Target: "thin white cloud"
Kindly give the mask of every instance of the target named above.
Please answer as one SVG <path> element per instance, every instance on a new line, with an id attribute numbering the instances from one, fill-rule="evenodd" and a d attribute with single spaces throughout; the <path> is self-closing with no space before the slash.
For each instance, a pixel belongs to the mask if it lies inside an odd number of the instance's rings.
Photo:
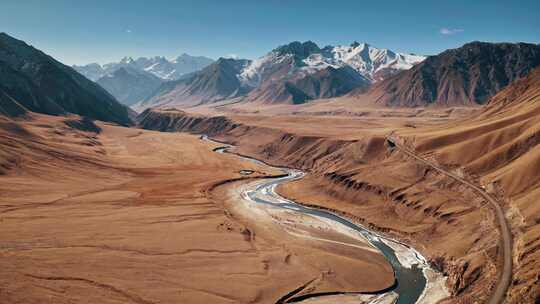
<path id="1" fill-rule="evenodd" d="M 464 29 L 458 28 L 449 28 L 443 27 L 445 28 L 441 28 L 439 32 L 443 35 L 453 35 L 464 32 Z"/>
<path id="2" fill-rule="evenodd" d="M 126 32 L 126 33 L 130 34 L 128 33 L 132 33 L 132 30 L 131 29 L 127 29 Z"/>
<path id="3" fill-rule="evenodd" d="M 229 54 L 225 56 L 225 58 L 236 59 L 238 59 L 239 58 L 237 54 Z"/>

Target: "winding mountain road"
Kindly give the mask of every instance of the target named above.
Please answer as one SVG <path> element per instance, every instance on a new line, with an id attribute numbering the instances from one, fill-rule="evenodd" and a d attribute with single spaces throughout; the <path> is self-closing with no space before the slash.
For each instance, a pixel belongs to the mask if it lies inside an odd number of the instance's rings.
<path id="1" fill-rule="evenodd" d="M 393 137 L 389 136 L 386 138 L 390 145 L 398 149 L 409 156 L 443 174 L 448 176 L 472 189 L 486 200 L 492 206 L 495 211 L 500 232 L 503 258 L 503 268 L 493 294 L 491 296 L 487 303 L 494 304 L 503 303 L 505 298 L 506 293 L 512 279 L 512 235 L 500 204 L 499 204 L 495 198 L 486 192 L 480 187 L 454 174 L 423 158 L 403 145 Z"/>

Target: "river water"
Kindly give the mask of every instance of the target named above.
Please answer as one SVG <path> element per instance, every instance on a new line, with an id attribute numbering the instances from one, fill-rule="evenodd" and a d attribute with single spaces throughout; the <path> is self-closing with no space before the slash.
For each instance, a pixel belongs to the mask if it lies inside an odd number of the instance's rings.
<path id="1" fill-rule="evenodd" d="M 345 218 L 330 212 L 305 206 L 286 199 L 278 195 L 275 191 L 276 186 L 280 184 L 300 179 L 304 176 L 303 172 L 294 169 L 273 167 L 273 168 L 282 170 L 287 176 L 276 178 L 271 178 L 267 179 L 262 183 L 244 193 L 250 200 L 262 204 L 267 204 L 277 208 L 282 208 L 303 214 L 307 214 L 317 217 L 324 218 L 333 222 L 337 225 L 343 225 L 356 231 L 361 234 L 375 247 L 381 251 L 392 266 L 395 274 L 396 281 L 395 286 L 386 292 L 394 292 L 398 294 L 398 299 L 396 303 L 403 304 L 416 303 L 426 287 L 426 278 L 422 269 L 429 267 L 425 259 L 415 250 L 401 243 L 383 236 L 360 225 L 353 223 Z M 237 156 L 260 165 L 272 167 L 258 160 L 243 156 L 237 155 Z M 233 146 L 228 145 L 214 149 L 215 153 L 223 153 Z M 212 141 L 205 136 L 202 136 L 201 139 Z M 398 253 L 395 248 L 400 248 Z"/>

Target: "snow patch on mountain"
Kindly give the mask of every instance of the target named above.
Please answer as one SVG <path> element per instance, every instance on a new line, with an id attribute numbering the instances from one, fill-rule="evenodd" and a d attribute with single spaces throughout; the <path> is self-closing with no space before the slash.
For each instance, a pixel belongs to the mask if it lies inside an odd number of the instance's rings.
<path id="1" fill-rule="evenodd" d="M 275 52 L 271 52 L 266 55 L 250 62 L 245 67 L 238 76 L 241 83 L 246 86 L 253 88 L 258 87 L 267 71 L 274 66 L 281 63 L 289 58 L 291 56 L 280 56 Z"/>
<path id="2" fill-rule="evenodd" d="M 352 68 L 368 80 L 373 83 L 381 80 L 388 76 L 400 71 L 409 69 L 416 64 L 424 60 L 427 57 L 411 54 L 397 53 L 387 49 L 381 49 L 373 47 L 368 44 L 356 42 L 348 46 L 328 46 L 319 50 L 315 45 L 310 48 L 311 52 L 307 57 L 301 60 L 301 64 L 291 67 L 288 73 L 313 73 L 331 67 L 336 69 L 347 66 Z M 258 59 L 254 60 L 240 73 L 239 78 L 243 83 L 251 87 L 257 87 L 269 70 L 275 69 L 275 67 L 292 58 L 303 58 L 304 52 L 300 54 L 289 53 L 299 48 L 299 44 L 294 41 L 294 47 L 283 46 Z"/>
<path id="3" fill-rule="evenodd" d="M 80 66 L 73 66 L 73 68 L 91 80 L 96 81 L 106 75 L 110 74 L 123 67 L 148 72 L 164 80 L 176 80 L 185 75 L 202 69 L 215 61 L 209 58 L 201 56 L 191 56 L 185 53 L 173 59 L 170 60 L 162 56 L 149 57 L 142 57 L 135 59 L 126 56 L 118 62 L 107 63 L 102 66 L 96 63 Z"/>

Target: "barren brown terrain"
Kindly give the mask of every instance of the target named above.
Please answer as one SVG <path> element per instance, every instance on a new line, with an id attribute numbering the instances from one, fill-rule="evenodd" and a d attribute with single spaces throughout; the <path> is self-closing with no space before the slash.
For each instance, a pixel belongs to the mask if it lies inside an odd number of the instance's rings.
<path id="1" fill-rule="evenodd" d="M 142 126 L 148 128 L 206 133 L 238 146 L 241 153 L 255 156 L 275 164 L 292 166 L 308 171 L 308 176 L 301 180 L 279 186 L 280 193 L 299 202 L 336 211 L 366 226 L 406 241 L 431 259 L 434 265 L 449 276 L 449 287 L 454 297 L 452 302 L 466 302 L 473 298 L 481 299 L 487 296 L 497 277 L 497 258 L 489 250 L 498 243 L 497 229 L 490 210 L 482 208 L 483 201 L 453 181 L 393 150 L 386 142 L 385 136 L 393 130 L 404 128 L 412 121 L 416 125 L 430 126 L 439 121 L 438 115 L 433 119 L 418 117 L 403 119 L 381 116 L 368 118 L 323 116 L 261 117 L 255 118 L 251 115 L 241 118 L 190 116 L 178 111 L 162 111 L 143 114 Z"/>
<path id="2" fill-rule="evenodd" d="M 174 302 L 273 303 L 287 300 L 291 295 L 342 292 L 371 292 L 383 290 L 395 284 L 389 263 L 363 241 L 327 233 L 325 224 L 290 218 L 287 212 L 262 215 L 246 204 L 237 191 L 261 177 L 282 174 L 278 170 L 252 163 L 233 155 L 212 152 L 220 144 L 200 140 L 201 133 L 237 146 L 234 152 L 263 160 L 271 164 L 299 168 L 309 173 L 303 179 L 278 186 L 279 194 L 306 205 L 331 211 L 414 247 L 427 257 L 432 266 L 446 276 L 450 296 L 441 303 L 487 302 L 502 277 L 505 254 L 501 243 L 500 224 L 492 204 L 498 204 L 512 232 L 512 265 L 509 290 L 498 291 L 510 303 L 532 303 L 539 298 L 536 192 L 538 181 L 538 98 L 540 73 L 536 70 L 493 97 L 485 107 L 440 109 L 436 108 L 400 109 L 351 107 L 349 112 L 324 112 L 335 100 L 309 106 L 290 106 L 230 105 L 182 109 L 147 110 L 138 117 L 140 129 L 120 127 L 74 116 L 58 117 L 28 113 L 13 119 L 0 117 L 1 145 L 0 163 L 2 275 L 0 279 L 2 298 L 9 303 L 128 302 L 143 303 Z M 494 197 L 491 202 L 467 185 L 443 172 L 449 172 Z M 356 296 L 336 295 L 334 299 L 364 301 Z M 390 135 L 404 144 L 402 150 L 387 139 Z M 339 246 L 319 239 L 336 240 Z M 254 171 L 249 175 L 241 175 L 241 170 Z M 308 302 L 326 300 L 311 297 Z"/>
<path id="3" fill-rule="evenodd" d="M 540 164 L 539 142 L 540 102 L 540 69 L 536 68 L 527 76 L 517 81 L 492 98 L 484 111 L 477 116 L 465 121 L 458 121 L 440 128 L 432 128 L 418 133 L 409 138 L 409 144 L 415 147 L 417 151 L 426 154 L 432 154 L 437 162 L 460 173 L 485 189 L 494 196 L 499 198 L 507 220 L 510 224 L 513 237 L 513 280 L 509 292 L 509 301 L 517 303 L 538 301 L 540 297 L 540 288 L 539 283 L 540 273 L 538 264 L 540 260 L 538 225 L 538 195 Z M 410 136 L 407 131 L 403 136 Z"/>
<path id="4" fill-rule="evenodd" d="M 494 292 L 503 271 L 503 253 L 498 220 L 488 201 L 471 188 L 398 150 L 385 139 L 390 134 L 394 134 L 421 157 L 487 191 L 501 207 L 512 232 L 512 280 L 505 300 L 510 303 L 534 303 L 540 296 L 538 286 L 538 269 L 537 204 L 538 166 L 537 135 L 539 76 L 538 69 L 493 97 L 485 107 L 468 109 L 459 108 L 393 109 L 352 107 L 350 112 L 329 112 L 313 110 L 333 107 L 337 101 L 346 106 L 349 100 L 325 101 L 308 106 L 274 106 L 266 108 L 238 104 L 188 109 L 189 113 L 175 110 L 153 110 L 140 115 L 140 124 L 143 128 L 208 134 L 220 140 L 237 145 L 240 153 L 263 159 L 273 164 L 290 166 L 308 171 L 308 176 L 301 180 L 281 185 L 278 190 L 284 196 L 303 203 L 343 214 L 371 228 L 401 239 L 414 246 L 430 259 L 432 265 L 448 276 L 448 288 L 453 296 L 443 303 L 486 302 Z"/>
<path id="5" fill-rule="evenodd" d="M 32 1 L 0 0 L 0 183 L 0 304 L 525 304 L 540 304 L 540 18 L 540 1 L 426 1 L 151 1 Z"/>
<path id="6" fill-rule="evenodd" d="M 266 225 L 235 212 L 238 201 L 230 198 L 227 193 L 244 181 L 226 182 L 244 177 L 239 171 L 245 169 L 254 171 L 246 181 L 253 181 L 256 177 L 280 173 L 227 154 L 219 154 L 211 151 L 218 144 L 202 141 L 195 135 L 149 131 L 81 120 L 78 116 L 54 117 L 30 113 L 16 120 L 0 117 L 0 194 L 0 303 L 274 303 L 298 287 L 309 284 L 311 292 L 338 291 L 379 291 L 395 284 L 392 269 L 382 255 L 370 249 L 343 250 L 313 242 L 281 237 Z"/>

